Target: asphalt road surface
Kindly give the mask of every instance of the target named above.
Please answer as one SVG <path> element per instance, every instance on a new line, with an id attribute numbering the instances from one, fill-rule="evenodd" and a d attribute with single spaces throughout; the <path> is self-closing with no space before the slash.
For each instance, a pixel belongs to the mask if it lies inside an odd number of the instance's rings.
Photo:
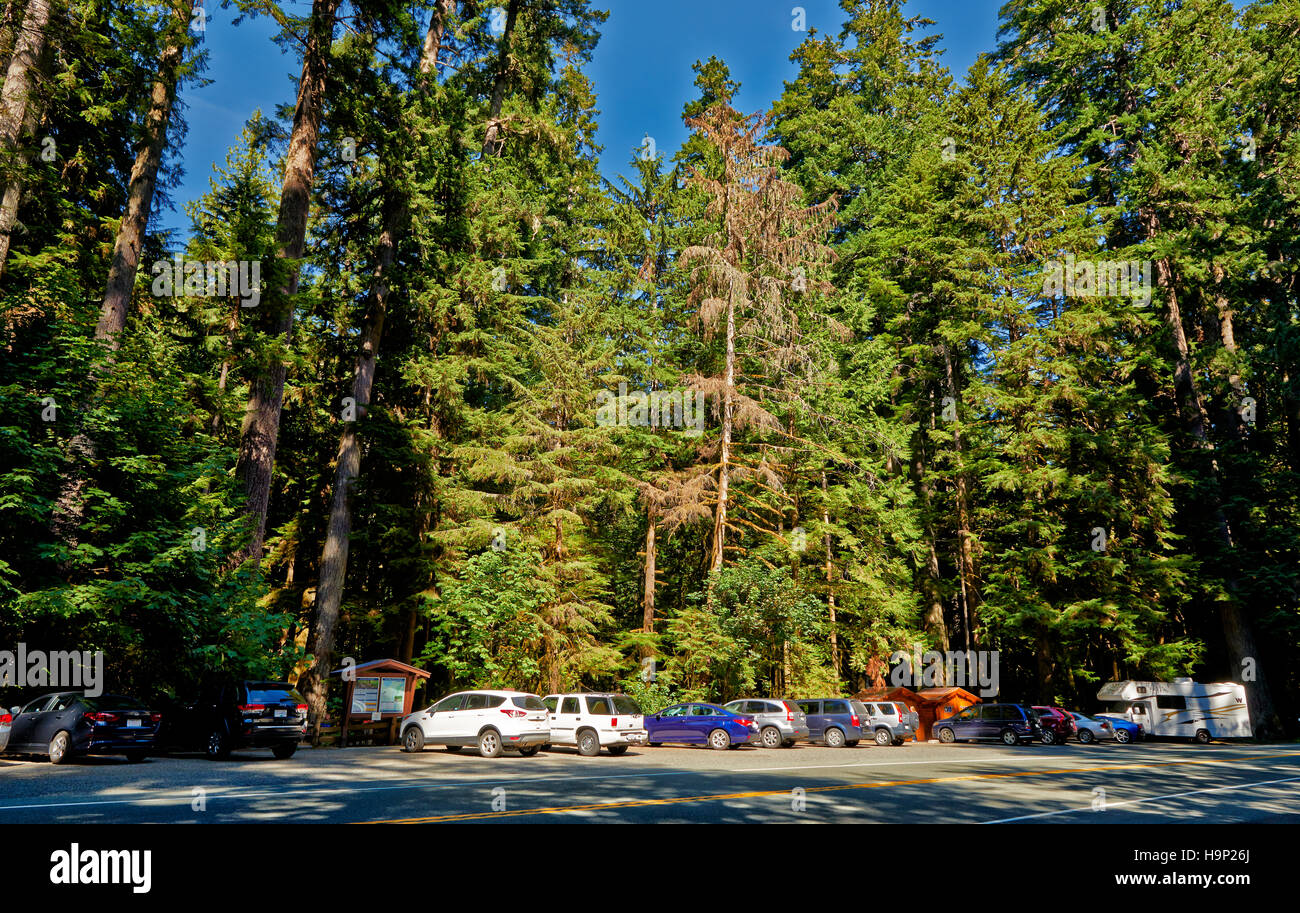
<path id="1" fill-rule="evenodd" d="M 287 761 L 276 761 L 268 751 L 237 752 L 227 762 L 211 762 L 198 755 L 154 757 L 139 765 L 106 756 L 55 767 L 43 759 L 0 757 L 0 823 L 369 822 L 431 823 L 469 821 L 553 822 L 1050 823 L 1163 823 L 1300 822 L 1300 745 L 1157 743 L 1006 747 L 999 744 L 916 744 L 887 748 L 866 742 L 853 749 L 803 745 L 788 749 L 634 748 L 622 757 L 581 758 L 574 750 L 556 748 L 527 759 L 508 753 L 494 759 L 430 748 L 415 756 L 393 747 L 303 750 Z"/>

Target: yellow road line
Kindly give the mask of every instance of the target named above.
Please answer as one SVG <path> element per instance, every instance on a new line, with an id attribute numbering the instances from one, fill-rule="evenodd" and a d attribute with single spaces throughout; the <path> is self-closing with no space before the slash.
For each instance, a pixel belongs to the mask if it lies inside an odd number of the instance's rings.
<path id="1" fill-rule="evenodd" d="M 1209 764 L 1234 764 L 1246 761 L 1300 756 L 1300 752 L 1283 753 L 1219 759 L 1204 759 L 1080 768 L 976 774 L 945 777 L 830 785 L 804 788 L 805 793 L 829 792 L 966 781 L 1090 773 L 1105 773 L 1115 771 Z M 544 807 L 509 811 L 490 811 L 399 819 L 384 819 L 360 823 L 383 824 L 412 824 L 570 813 L 580 811 L 613 809 L 791 795 L 789 789 L 781 789 L 695 796 L 639 799 L 580 805 Z"/>

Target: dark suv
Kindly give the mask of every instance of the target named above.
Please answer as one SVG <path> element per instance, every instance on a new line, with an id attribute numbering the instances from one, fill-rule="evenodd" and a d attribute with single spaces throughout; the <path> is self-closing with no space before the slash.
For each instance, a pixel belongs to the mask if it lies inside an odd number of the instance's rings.
<path id="1" fill-rule="evenodd" d="M 205 687 L 196 702 L 180 705 L 164 713 L 159 742 L 165 747 L 182 750 L 203 750 L 210 760 L 227 759 L 233 750 L 247 748 L 270 748 L 276 759 L 287 759 L 293 755 L 306 730 L 307 720 L 307 702 L 291 685 L 286 683 L 247 680 Z"/>
<path id="2" fill-rule="evenodd" d="M 988 704 L 968 707 L 952 717 L 936 722 L 934 728 L 941 742 L 950 743 L 961 740 L 997 739 L 1008 745 L 1014 745 L 1031 742 L 1036 738 L 1042 739 L 1042 731 L 1036 712 L 1030 707 L 1018 704 Z"/>

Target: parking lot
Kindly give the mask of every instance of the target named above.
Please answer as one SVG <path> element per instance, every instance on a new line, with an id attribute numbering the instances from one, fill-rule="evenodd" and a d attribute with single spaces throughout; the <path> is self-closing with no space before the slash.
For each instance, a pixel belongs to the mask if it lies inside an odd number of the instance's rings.
<path id="1" fill-rule="evenodd" d="M 837 749 L 802 744 L 789 749 L 634 748 L 622 757 L 582 757 L 569 749 L 553 749 L 527 759 L 510 753 L 494 759 L 436 749 L 408 755 L 395 747 L 303 750 L 289 760 L 274 760 L 268 751 L 237 752 L 228 762 L 211 762 L 198 755 L 155 757 L 136 765 L 115 757 L 91 758 L 56 767 L 40 759 L 0 758 L 0 822 L 386 822 L 427 823 L 471 821 L 982 823 L 1300 821 L 1300 745 L 1158 743 L 1005 747 L 1001 745 L 916 743 L 895 747 L 864 745 Z"/>

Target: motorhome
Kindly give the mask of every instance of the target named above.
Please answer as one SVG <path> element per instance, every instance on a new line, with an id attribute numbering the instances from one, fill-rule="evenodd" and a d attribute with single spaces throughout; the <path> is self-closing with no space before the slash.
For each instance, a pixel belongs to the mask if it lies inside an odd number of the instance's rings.
<path id="1" fill-rule="evenodd" d="M 1098 691 L 1098 699 L 1108 706 L 1106 712 L 1141 724 L 1148 735 L 1158 737 L 1189 738 L 1201 743 L 1215 739 L 1252 737 L 1253 733 L 1243 685 L 1231 682 L 1204 684 L 1194 682 L 1189 678 L 1178 678 L 1171 682 L 1120 681 L 1107 683 Z"/>

